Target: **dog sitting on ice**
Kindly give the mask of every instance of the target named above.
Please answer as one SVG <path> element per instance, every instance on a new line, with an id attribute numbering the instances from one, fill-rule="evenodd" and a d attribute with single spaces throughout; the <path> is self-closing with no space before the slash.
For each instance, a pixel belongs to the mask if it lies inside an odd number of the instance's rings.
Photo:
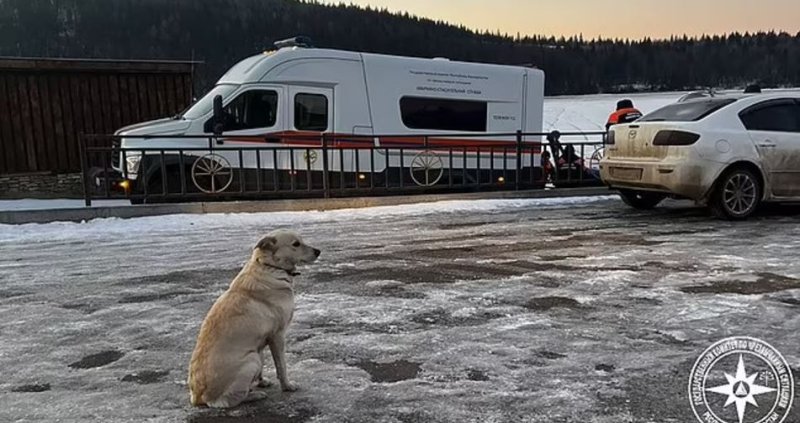
<path id="1" fill-rule="evenodd" d="M 285 353 L 285 334 L 294 313 L 293 277 L 297 275 L 296 265 L 314 263 L 321 251 L 308 245 L 295 233 L 284 229 L 271 233 L 262 239 L 254 249 L 251 258 L 231 284 L 227 291 L 219 297 L 203 321 L 191 359 L 188 381 L 192 405 L 197 406 L 206 405 L 213 408 L 223 408 L 234 407 L 244 402 L 255 401 L 266 398 L 266 392 L 260 388 L 268 386 L 262 379 L 262 370 L 264 363 L 263 349 L 268 346 L 271 352 L 281 388 L 285 391 L 297 390 L 287 379 Z"/>

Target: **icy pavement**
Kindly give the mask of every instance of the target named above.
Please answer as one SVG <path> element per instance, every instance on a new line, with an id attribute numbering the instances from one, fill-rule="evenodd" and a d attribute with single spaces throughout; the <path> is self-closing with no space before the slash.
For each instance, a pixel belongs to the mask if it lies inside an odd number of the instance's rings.
<path id="1" fill-rule="evenodd" d="M 628 210 L 615 199 L 602 198 L 454 202 L 343 211 L 241 215 L 196 215 L 0 227 L 0 421 L 248 422 L 693 422 L 686 390 L 691 366 L 704 349 L 722 338 L 740 334 L 762 338 L 783 352 L 795 372 L 800 368 L 800 217 L 797 210 L 781 211 L 736 224 L 711 220 L 703 210 L 675 202 L 650 214 Z M 238 270 L 261 234 L 282 225 L 296 227 L 324 255 L 297 280 L 297 308 L 288 339 L 289 375 L 301 390 L 287 395 L 273 386 L 269 400 L 225 412 L 190 408 L 185 384 L 187 364 L 202 317 Z M 787 422 L 800 422 L 798 405 Z"/>

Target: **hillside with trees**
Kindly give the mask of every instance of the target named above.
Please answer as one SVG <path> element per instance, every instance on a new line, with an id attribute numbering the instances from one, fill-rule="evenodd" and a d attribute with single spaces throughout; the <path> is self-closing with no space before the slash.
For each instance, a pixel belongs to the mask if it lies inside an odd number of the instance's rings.
<path id="1" fill-rule="evenodd" d="M 547 73 L 547 94 L 576 94 L 641 90 L 672 90 L 705 87 L 739 87 L 755 82 L 767 87 L 800 85 L 800 34 L 773 33 L 735 34 L 695 38 L 675 37 L 668 40 L 586 40 L 581 37 L 515 36 L 475 31 L 441 22 L 380 10 L 341 5 L 333 6 L 294 0 L 0 0 L 0 56 L 21 56 L 136 59 L 192 59 L 205 62 L 197 70 L 197 89 L 206 89 L 229 67 L 240 59 L 269 48 L 274 40 L 301 34 L 311 37 L 317 46 L 362 51 L 425 57 L 445 57 L 458 60 L 537 66 Z"/>

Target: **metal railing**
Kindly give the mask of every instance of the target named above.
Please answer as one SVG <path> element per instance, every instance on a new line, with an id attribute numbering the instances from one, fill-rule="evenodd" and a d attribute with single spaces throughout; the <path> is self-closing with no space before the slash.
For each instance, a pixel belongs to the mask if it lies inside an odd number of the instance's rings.
<path id="1" fill-rule="evenodd" d="M 596 166 L 602 153 L 605 132 L 525 133 L 519 131 L 514 133 L 385 135 L 290 134 L 263 136 L 225 136 L 193 135 L 119 136 L 95 135 L 82 137 L 80 145 L 84 191 L 87 206 L 95 199 L 128 198 L 134 203 L 321 197 L 333 197 L 488 190 L 516 190 L 544 188 L 548 186 L 581 186 L 600 185 Z M 150 146 L 154 140 L 162 140 L 157 147 Z"/>

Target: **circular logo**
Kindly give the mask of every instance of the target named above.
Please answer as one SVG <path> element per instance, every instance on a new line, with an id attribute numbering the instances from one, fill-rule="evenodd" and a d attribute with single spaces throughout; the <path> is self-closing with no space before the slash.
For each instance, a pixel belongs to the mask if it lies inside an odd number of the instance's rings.
<path id="1" fill-rule="evenodd" d="M 794 396 L 794 381 L 790 367 L 782 355 L 772 346 L 761 340 L 748 337 L 734 337 L 721 340 L 710 347 L 697 359 L 692 370 L 689 385 L 689 397 L 693 411 L 698 420 L 703 423 L 782 423 L 790 412 Z"/>
<path id="2" fill-rule="evenodd" d="M 317 152 L 314 150 L 306 150 L 304 153 L 304 160 L 307 162 L 312 164 L 316 162 L 318 157 Z"/>

